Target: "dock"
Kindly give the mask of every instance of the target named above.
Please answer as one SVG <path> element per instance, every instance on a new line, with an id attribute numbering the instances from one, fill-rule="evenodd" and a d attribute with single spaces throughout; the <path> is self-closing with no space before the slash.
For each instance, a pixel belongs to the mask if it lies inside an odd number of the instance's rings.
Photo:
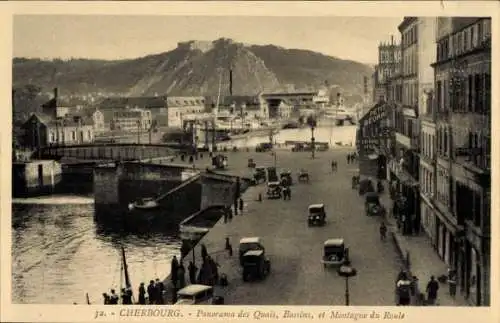
<path id="1" fill-rule="evenodd" d="M 250 187 L 242 197 L 245 203 L 243 213 L 233 217 L 231 221 L 225 224 L 222 218 L 202 239 L 194 249 L 194 256 L 197 267 L 201 267 L 201 244 L 205 245 L 209 254 L 219 265 L 219 274 L 226 273 L 229 283 L 227 287 L 215 286 L 215 295 L 224 297 L 225 304 L 232 305 L 344 305 L 345 284 L 344 279 L 338 275 L 334 268 L 324 268 L 321 262 L 324 241 L 331 238 L 343 237 L 349 249 L 352 266 L 357 269 L 358 275 L 350 280 L 350 305 L 378 306 L 395 304 L 394 285 L 397 274 L 401 268 L 401 261 L 391 240 L 380 241 L 378 228 L 382 218 L 365 216 L 364 198 L 351 188 L 351 177 L 358 164 L 346 164 L 346 154 L 354 148 L 338 148 L 323 152 L 317 152 L 314 160 L 308 152 L 275 151 L 277 168 L 291 169 L 294 179 L 291 201 L 265 199 L 266 184 Z M 242 273 L 238 260 L 238 242 L 242 237 L 261 236 L 271 263 L 271 273 L 263 281 L 243 282 Z M 248 174 L 246 160 L 252 157 L 258 166 L 272 166 L 275 158 L 270 153 L 239 152 L 230 154 L 229 163 L 235 173 Z M 327 224 L 323 227 L 307 227 L 308 205 L 324 202 L 327 214 Z M 297 182 L 297 171 L 302 168 L 308 170 L 311 179 L 309 184 Z M 226 236 L 230 238 L 233 249 L 233 257 L 224 249 Z M 338 162 L 338 172 L 332 172 L 331 165 L 332 159 Z M 186 269 L 193 256 L 191 252 L 184 260 Z M 264 198 L 261 203 L 257 199 L 260 192 Z"/>

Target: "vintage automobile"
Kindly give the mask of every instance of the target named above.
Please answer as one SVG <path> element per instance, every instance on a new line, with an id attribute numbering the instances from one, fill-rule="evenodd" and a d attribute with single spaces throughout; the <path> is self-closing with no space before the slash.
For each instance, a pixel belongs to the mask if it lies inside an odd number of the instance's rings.
<path id="1" fill-rule="evenodd" d="M 270 261 L 265 255 L 264 250 L 251 250 L 244 253 L 242 259 L 243 273 L 242 275 L 243 281 L 248 281 L 254 279 L 263 279 L 270 273 L 271 267 Z"/>
<path id="2" fill-rule="evenodd" d="M 301 169 L 298 174 L 298 181 L 301 182 L 309 183 L 309 174 L 305 169 Z"/>
<path id="3" fill-rule="evenodd" d="M 322 226 L 325 225 L 326 221 L 326 214 L 324 204 L 313 204 L 308 207 L 309 214 L 308 215 L 308 224 L 309 226 L 318 225 Z"/>
<path id="4" fill-rule="evenodd" d="M 258 166 L 254 168 L 253 178 L 256 184 L 260 183 L 261 181 L 264 182 L 266 181 L 266 168 L 261 166 Z"/>
<path id="5" fill-rule="evenodd" d="M 379 196 L 377 193 L 373 192 L 367 192 L 365 196 L 365 212 L 367 216 L 383 216 L 385 213 L 385 207 L 380 203 Z"/>
<path id="6" fill-rule="evenodd" d="M 282 170 L 280 173 L 280 179 L 281 183 L 285 186 L 289 186 L 293 185 L 293 183 L 292 172 L 289 170 Z"/>
<path id="7" fill-rule="evenodd" d="M 303 143 L 300 142 L 296 143 L 295 143 L 291 150 L 293 152 L 300 152 L 309 151 L 310 149 L 308 144 L 307 143 Z"/>
<path id="8" fill-rule="evenodd" d="M 268 199 L 280 199 L 282 196 L 282 190 L 281 183 L 279 182 L 268 182 L 268 184 L 267 195 Z"/>
<path id="9" fill-rule="evenodd" d="M 322 260 L 324 267 L 331 266 L 339 266 L 345 263 L 346 260 L 348 260 L 348 248 L 345 247 L 344 239 L 340 238 L 330 239 L 324 242 L 324 252 Z"/>
<path id="10" fill-rule="evenodd" d="M 273 148 L 273 144 L 271 143 L 259 143 L 256 147 L 256 152 L 264 152 L 271 151 Z"/>
<path id="11" fill-rule="evenodd" d="M 221 297 L 214 296 L 214 291 L 212 286 L 205 285 L 199 284 L 192 284 L 180 289 L 177 293 L 177 301 L 174 305 L 207 305 L 224 304 L 223 298 Z"/>
<path id="12" fill-rule="evenodd" d="M 245 237 L 240 239 L 239 246 L 239 256 L 240 264 L 243 265 L 243 256 L 247 251 L 254 250 L 261 250 L 265 251 L 262 241 L 260 237 Z"/>
<path id="13" fill-rule="evenodd" d="M 256 166 L 256 164 L 253 158 L 249 158 L 248 161 L 247 165 L 249 169 L 250 168 L 255 168 Z"/>

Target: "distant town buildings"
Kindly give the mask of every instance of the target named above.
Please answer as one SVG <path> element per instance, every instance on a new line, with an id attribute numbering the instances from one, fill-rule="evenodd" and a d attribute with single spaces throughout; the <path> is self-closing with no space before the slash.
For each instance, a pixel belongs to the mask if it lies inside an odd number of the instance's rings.
<path id="1" fill-rule="evenodd" d="M 111 122 L 110 130 L 117 130 L 135 132 L 139 132 L 145 130 L 149 130 L 152 124 L 151 111 L 143 109 L 126 109 L 122 110 L 114 111 L 113 118 Z"/>

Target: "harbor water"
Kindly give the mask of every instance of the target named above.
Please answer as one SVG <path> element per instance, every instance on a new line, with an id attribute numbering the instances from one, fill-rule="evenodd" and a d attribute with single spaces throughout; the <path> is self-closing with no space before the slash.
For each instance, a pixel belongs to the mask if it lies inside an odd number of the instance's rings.
<path id="1" fill-rule="evenodd" d="M 108 292 L 112 288 L 118 289 L 122 280 L 121 269 L 120 246 L 125 247 L 130 274 L 135 294 L 141 281 L 146 284 L 152 279 L 158 278 L 162 279 L 169 274 L 171 257 L 180 254 L 181 241 L 178 235 L 178 223 L 173 223 L 170 230 L 163 232 L 150 232 L 143 234 L 124 232 L 112 232 L 98 226 L 94 221 L 93 196 L 51 196 L 49 197 L 13 200 L 12 213 L 12 302 L 24 304 L 86 304 L 86 292 L 93 304 L 102 302 L 102 292 Z M 354 145 L 355 138 L 355 125 L 342 127 L 318 127 L 315 131 L 316 141 L 332 143 L 341 142 Z M 310 140 L 311 130 L 307 128 L 283 130 L 273 138 L 280 144 L 288 140 Z M 264 136 L 225 143 L 234 146 L 252 146 L 270 139 Z"/>

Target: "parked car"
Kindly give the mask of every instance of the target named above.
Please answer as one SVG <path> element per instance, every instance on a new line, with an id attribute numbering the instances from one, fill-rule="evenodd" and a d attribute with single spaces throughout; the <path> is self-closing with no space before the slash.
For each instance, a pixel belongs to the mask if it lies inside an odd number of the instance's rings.
<path id="1" fill-rule="evenodd" d="M 264 279 L 270 273 L 271 267 L 270 261 L 265 255 L 264 250 L 251 250 L 244 253 L 242 258 L 243 274 L 243 281 L 248 281 L 252 279 Z"/>
<path id="2" fill-rule="evenodd" d="M 268 184 L 267 195 L 268 199 L 280 199 L 282 195 L 282 190 L 281 183 L 279 182 L 268 182 Z"/>
<path id="3" fill-rule="evenodd" d="M 214 296 L 214 291 L 212 286 L 205 285 L 199 284 L 192 284 L 180 289 L 177 293 L 177 301 L 174 305 L 207 305 L 224 304 L 224 299 L 221 297 Z"/>
<path id="4" fill-rule="evenodd" d="M 261 166 L 258 166 L 254 168 L 254 170 L 253 177 L 256 184 L 260 183 L 261 181 L 264 182 L 266 181 L 266 168 Z"/>
<path id="5" fill-rule="evenodd" d="M 259 143 L 256 147 L 256 152 L 264 152 L 271 151 L 273 148 L 273 144 L 271 143 Z"/>

